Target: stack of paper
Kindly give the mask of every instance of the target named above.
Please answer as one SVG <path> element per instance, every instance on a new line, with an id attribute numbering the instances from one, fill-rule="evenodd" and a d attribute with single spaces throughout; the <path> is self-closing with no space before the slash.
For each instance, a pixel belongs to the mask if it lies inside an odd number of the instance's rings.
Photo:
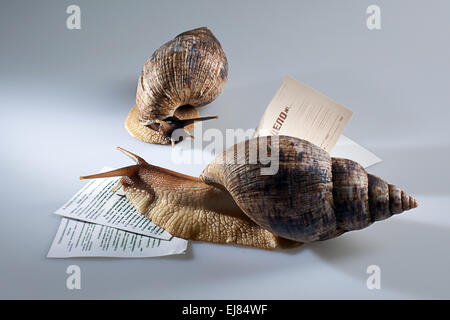
<path id="1" fill-rule="evenodd" d="M 117 184 L 120 178 L 93 179 L 88 183 L 62 207 L 54 213 L 63 217 L 58 230 L 47 257 L 52 258 L 83 257 L 151 257 L 185 253 L 187 246 L 187 240 L 174 237 L 136 211 L 132 204 L 127 200 L 121 188 L 115 192 L 111 192 Z M 103 172 L 111 169 L 104 168 Z"/>

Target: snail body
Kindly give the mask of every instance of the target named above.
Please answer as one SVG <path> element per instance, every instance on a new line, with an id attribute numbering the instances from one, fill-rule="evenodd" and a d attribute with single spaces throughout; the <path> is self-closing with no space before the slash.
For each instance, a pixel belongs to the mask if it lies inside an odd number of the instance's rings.
<path id="1" fill-rule="evenodd" d="M 260 137 L 242 142 L 226 150 L 209 164 L 198 179 L 149 164 L 139 157 L 123 150 L 136 161 L 136 165 L 82 178 L 99 178 L 115 176 L 124 176 L 121 180 L 127 197 L 140 212 L 173 235 L 181 238 L 221 243 L 232 243 L 267 249 L 292 246 L 334 238 L 348 231 L 362 229 L 376 221 L 383 220 L 395 214 L 417 207 L 417 201 L 402 190 L 367 172 L 357 163 L 347 159 L 331 158 L 327 152 L 304 140 L 286 136 L 280 136 L 275 139 L 271 137 Z M 260 146 L 259 139 L 267 139 L 268 150 L 277 142 L 279 167 L 274 175 L 262 175 L 260 169 L 265 166 L 259 161 L 255 163 L 249 161 L 251 145 Z M 246 150 L 236 154 L 235 150 Z"/>
<path id="2" fill-rule="evenodd" d="M 138 81 L 136 96 L 136 104 L 129 113 L 125 122 L 126 129 L 133 136 L 148 143 L 168 144 L 172 142 L 171 135 L 174 130 L 183 128 L 187 131 L 193 130 L 193 121 L 208 120 L 204 118 L 198 118 L 199 113 L 196 108 L 211 103 L 220 95 L 226 83 L 228 72 L 228 63 L 224 52 L 218 40 L 208 28 L 202 27 L 182 33 L 156 50 L 145 64 Z"/>

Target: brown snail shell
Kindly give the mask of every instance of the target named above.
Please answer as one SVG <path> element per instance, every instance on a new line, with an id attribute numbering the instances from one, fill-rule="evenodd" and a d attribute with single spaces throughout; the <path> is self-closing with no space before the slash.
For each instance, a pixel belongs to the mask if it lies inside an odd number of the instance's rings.
<path id="1" fill-rule="evenodd" d="M 198 179 L 151 165 L 136 155 L 125 152 L 137 161 L 137 165 L 83 178 L 94 178 L 114 176 L 123 176 L 122 181 L 127 197 L 141 213 L 175 236 L 187 239 L 224 243 L 233 243 L 269 249 L 334 238 L 345 232 L 364 228 L 375 222 L 416 207 L 418 202 L 402 190 L 367 172 L 357 163 L 347 159 L 331 158 L 327 152 L 304 140 L 280 135 L 276 140 L 272 137 L 259 137 L 239 143 L 226 150 L 209 164 Z M 249 160 L 249 146 L 254 145 L 255 139 L 267 139 L 268 149 L 279 143 L 279 167 L 277 173 L 272 175 L 261 175 L 260 170 L 263 166 L 260 161 L 251 164 Z M 235 149 L 246 151 L 235 153 Z"/>
<path id="2" fill-rule="evenodd" d="M 331 158 L 327 152 L 315 145 L 304 140 L 286 136 L 279 136 L 279 169 L 276 175 L 260 175 L 261 163 L 241 165 L 239 163 L 248 163 L 248 158 L 244 161 L 239 159 L 236 164 L 227 163 L 223 158 L 229 150 L 209 164 L 201 175 L 201 179 L 209 184 L 216 184 L 224 186 L 242 210 L 259 225 L 277 235 L 294 241 L 307 242 L 329 239 L 348 231 L 362 229 L 373 223 L 417 206 L 417 202 L 407 194 L 396 187 L 373 175 L 367 173 L 361 165 L 349 159 Z M 245 141 L 246 150 L 250 141 Z M 243 155 L 248 157 L 248 152 Z"/>
<path id="3" fill-rule="evenodd" d="M 171 143 L 171 134 L 175 129 L 182 128 L 189 132 L 193 127 L 193 120 L 197 120 L 199 114 L 196 108 L 211 103 L 220 95 L 226 83 L 228 72 L 228 63 L 224 52 L 219 42 L 210 30 L 206 26 L 182 33 L 156 50 L 145 64 L 138 81 L 136 97 L 136 104 L 129 113 L 125 122 L 125 127 L 131 135 L 146 142 L 152 143 L 167 144 Z"/>

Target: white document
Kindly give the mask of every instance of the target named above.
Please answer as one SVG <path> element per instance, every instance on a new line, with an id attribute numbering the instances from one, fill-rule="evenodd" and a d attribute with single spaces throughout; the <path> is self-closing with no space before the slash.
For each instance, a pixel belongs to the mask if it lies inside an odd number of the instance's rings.
<path id="1" fill-rule="evenodd" d="M 328 152 L 333 148 L 349 120 L 353 114 L 351 110 L 313 89 L 291 77 L 286 76 L 283 82 L 266 109 L 255 131 L 255 136 L 280 135 L 286 135 L 295 137 L 306 140 L 322 148 Z"/>
<path id="2" fill-rule="evenodd" d="M 342 158 L 346 158 L 357 162 L 365 168 L 366 168 L 382 161 L 381 159 L 371 152 L 358 144 L 354 141 L 347 137 L 341 134 L 336 144 L 332 149 L 330 153 L 331 157 Z"/>
<path id="3" fill-rule="evenodd" d="M 354 141 L 341 134 L 352 115 L 352 111 L 302 83 L 291 77 L 287 76 L 278 90 L 272 99 L 257 127 L 254 136 L 279 135 L 286 135 L 306 140 L 319 146 L 328 152 L 333 157 L 346 158 L 357 162 L 365 168 L 382 161 L 381 159 L 371 152 L 359 145 Z"/>
<path id="4" fill-rule="evenodd" d="M 47 256 L 49 258 L 90 257 L 99 257 L 136 258 L 153 257 L 185 253 L 188 241 L 174 237 L 169 241 L 145 236 L 101 225 L 64 218 L 62 218 L 59 228 Z"/>
<path id="5" fill-rule="evenodd" d="M 112 191 L 119 181 L 120 177 L 114 178 L 104 178 L 91 180 L 62 207 L 54 213 L 66 217 L 107 226 L 143 235 L 161 239 L 168 240 L 172 237 L 168 232 L 157 226 L 150 220 L 138 212 L 134 207 L 126 198 L 121 187 L 115 192 Z M 106 167 L 101 170 L 101 172 L 112 170 Z"/>

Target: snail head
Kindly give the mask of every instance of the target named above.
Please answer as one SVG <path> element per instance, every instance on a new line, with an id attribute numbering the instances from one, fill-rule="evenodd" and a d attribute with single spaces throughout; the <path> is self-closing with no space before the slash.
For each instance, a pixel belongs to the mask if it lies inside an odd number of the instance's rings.
<path id="1" fill-rule="evenodd" d="M 176 142 L 177 142 L 174 137 L 172 137 L 173 132 L 178 129 L 184 129 L 185 132 L 190 135 L 190 131 L 192 126 L 195 122 L 204 121 L 218 118 L 218 116 L 199 117 L 195 118 L 187 119 L 180 119 L 174 115 L 163 120 L 156 120 L 152 121 L 146 126 L 152 130 L 156 131 L 160 135 L 165 139 L 169 139 L 173 147 Z"/>
<path id="2" fill-rule="evenodd" d="M 121 186 L 132 194 L 146 198 L 147 205 L 154 200 L 155 193 L 163 193 L 172 190 L 182 181 L 188 184 L 198 182 L 199 178 L 192 177 L 147 163 L 143 158 L 120 147 L 116 148 L 136 162 L 136 164 L 113 170 L 96 174 L 85 176 L 81 176 L 79 180 L 115 177 L 122 177 L 113 191 L 117 190 Z"/>
<path id="3" fill-rule="evenodd" d="M 119 186 L 123 185 L 125 188 L 128 187 L 136 188 L 137 186 L 141 185 L 141 180 L 139 176 L 147 169 L 152 169 L 153 166 L 149 165 L 144 159 L 124 149 L 117 147 L 117 149 L 121 151 L 137 163 L 134 165 L 128 166 L 113 170 L 96 174 L 89 175 L 80 177 L 80 180 L 89 179 L 105 178 L 114 177 L 122 177 L 118 185 L 114 189 L 114 191 L 118 189 Z"/>

